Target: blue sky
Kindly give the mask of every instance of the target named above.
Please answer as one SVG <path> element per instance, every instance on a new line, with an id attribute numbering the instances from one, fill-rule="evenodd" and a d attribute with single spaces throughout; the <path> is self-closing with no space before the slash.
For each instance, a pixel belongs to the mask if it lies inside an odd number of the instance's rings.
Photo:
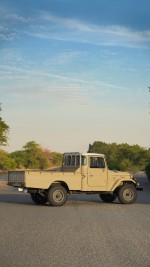
<path id="1" fill-rule="evenodd" d="M 150 110 L 149 106 L 150 96 L 148 89 L 150 85 L 150 4 L 149 0 L 67 0 L 40 0 L 34 1 L 0 0 L 0 101 L 2 105 L 2 116 L 10 127 L 9 144 L 6 150 L 10 151 L 19 150 L 27 141 L 34 140 L 43 147 L 55 151 L 87 151 L 89 143 L 96 141 L 136 144 L 146 147 L 150 147 Z"/>

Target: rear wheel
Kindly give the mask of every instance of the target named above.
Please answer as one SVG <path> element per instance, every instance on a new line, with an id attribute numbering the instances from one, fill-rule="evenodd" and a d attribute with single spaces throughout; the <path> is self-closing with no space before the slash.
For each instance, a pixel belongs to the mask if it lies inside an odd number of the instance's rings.
<path id="1" fill-rule="evenodd" d="M 131 184 L 125 184 L 121 186 L 119 190 L 118 195 L 119 201 L 123 204 L 130 204 L 134 203 L 137 197 L 137 192 L 135 186 Z"/>
<path id="2" fill-rule="evenodd" d="M 63 186 L 59 185 L 54 185 L 56 186 L 51 187 L 48 193 L 48 200 L 50 204 L 50 205 L 55 206 L 60 206 L 64 205 L 67 200 L 67 191 Z"/>
<path id="3" fill-rule="evenodd" d="M 114 195 L 110 194 L 100 194 L 100 197 L 103 202 L 110 203 L 114 201 L 116 200 L 114 199 L 118 198 Z"/>
<path id="4" fill-rule="evenodd" d="M 47 203 L 48 201 L 46 197 L 47 196 L 42 195 L 38 193 L 31 193 L 31 198 L 33 201 L 35 203 L 39 205 L 43 205 Z"/>

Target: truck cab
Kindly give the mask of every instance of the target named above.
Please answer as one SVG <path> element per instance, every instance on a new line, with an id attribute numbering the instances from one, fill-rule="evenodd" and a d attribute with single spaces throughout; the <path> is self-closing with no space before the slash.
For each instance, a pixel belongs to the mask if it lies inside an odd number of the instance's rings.
<path id="1" fill-rule="evenodd" d="M 83 191 L 92 190 L 92 188 L 95 192 L 95 189 L 102 190 L 102 191 L 107 189 L 107 180 L 108 178 L 107 165 L 104 154 L 86 153 L 80 153 L 76 152 L 74 153 L 65 153 L 63 157 L 62 170 L 62 172 L 69 172 L 80 173 L 81 175 L 82 180 L 81 189 Z"/>

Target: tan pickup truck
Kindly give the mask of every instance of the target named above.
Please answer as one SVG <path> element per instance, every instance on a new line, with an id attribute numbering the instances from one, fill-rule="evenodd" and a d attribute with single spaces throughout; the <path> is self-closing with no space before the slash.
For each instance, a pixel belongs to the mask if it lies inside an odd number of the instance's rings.
<path id="1" fill-rule="evenodd" d="M 108 170 L 106 160 L 104 154 L 87 153 L 83 153 L 74 152 L 70 153 L 64 153 L 62 165 L 59 169 L 55 170 L 43 171 L 31 171 L 27 170 L 23 171 L 8 171 L 8 185 L 15 187 L 17 187 L 19 191 L 24 191 L 28 192 L 31 196 L 32 200 L 37 204 L 44 204 L 48 202 L 53 206 L 62 206 L 66 202 L 68 195 L 75 194 L 83 193 L 92 194 L 99 194 L 102 201 L 107 202 L 113 202 L 118 197 L 119 201 L 124 204 L 130 204 L 135 202 L 137 195 L 137 190 L 142 190 L 137 182 L 130 173 L 124 172 L 114 171 Z"/>

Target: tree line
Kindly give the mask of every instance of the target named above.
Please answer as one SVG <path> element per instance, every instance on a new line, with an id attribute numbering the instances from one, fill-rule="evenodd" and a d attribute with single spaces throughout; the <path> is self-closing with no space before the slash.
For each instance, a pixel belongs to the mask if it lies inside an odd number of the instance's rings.
<path id="1" fill-rule="evenodd" d="M 39 144 L 34 141 L 29 141 L 24 145 L 22 150 L 9 153 L 1 149 L 0 152 L 0 170 L 7 171 L 5 170 L 18 169 L 40 169 L 42 170 L 50 168 L 54 166 L 60 166 L 62 161 L 62 154 L 57 152 L 51 152 L 51 151 L 47 149 L 43 149 Z"/>
<path id="2" fill-rule="evenodd" d="M 88 152 L 99 153 L 105 154 L 107 161 L 107 162 L 109 169 L 115 170 L 114 169 L 122 171 L 128 171 L 132 172 L 144 170 L 147 165 L 150 164 L 150 148 L 147 149 L 139 146 L 140 145 L 130 145 L 125 143 L 121 144 L 112 143 L 110 144 L 103 142 L 99 141 L 95 141 L 94 143 L 89 145 L 89 147 Z"/>

